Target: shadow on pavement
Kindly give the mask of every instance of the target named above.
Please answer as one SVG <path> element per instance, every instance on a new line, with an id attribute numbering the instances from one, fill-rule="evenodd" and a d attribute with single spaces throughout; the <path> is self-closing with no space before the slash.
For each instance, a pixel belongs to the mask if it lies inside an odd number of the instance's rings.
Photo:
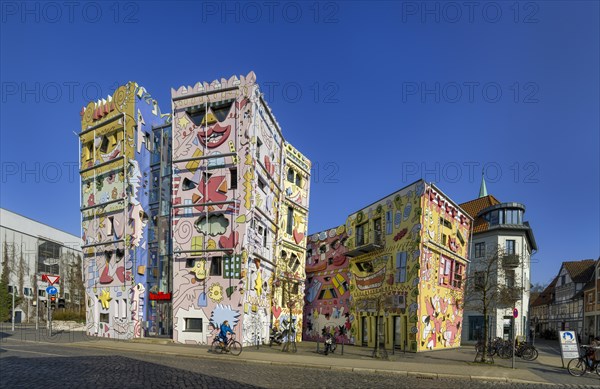
<path id="1" fill-rule="evenodd" d="M 121 356 L 87 356 L 83 358 L 79 357 L 32 358 L 6 357 L 2 358 L 2 373 L 0 377 L 0 388 L 32 387 L 57 388 L 71 388 L 94 387 L 108 388 L 187 387 L 222 388 L 259 388 L 241 382 L 164 366 Z"/>

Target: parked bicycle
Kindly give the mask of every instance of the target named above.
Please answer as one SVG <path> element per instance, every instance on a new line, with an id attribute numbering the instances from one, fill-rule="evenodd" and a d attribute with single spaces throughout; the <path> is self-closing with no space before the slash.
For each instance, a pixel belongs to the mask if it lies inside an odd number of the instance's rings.
<path id="1" fill-rule="evenodd" d="M 488 343 L 486 348 L 487 354 L 488 356 L 492 356 L 496 355 L 499 351 L 505 344 L 506 343 L 502 338 L 498 337 L 496 337 L 496 338 L 489 342 Z M 480 339 L 475 346 L 477 353 L 483 353 L 483 343 Z"/>
<path id="2" fill-rule="evenodd" d="M 580 357 L 573 359 L 568 363 L 567 368 L 570 375 L 577 376 L 583 376 L 587 371 L 591 373 L 595 371 L 600 377 L 600 360 L 595 360 L 594 357 L 595 351 L 600 348 L 600 347 L 587 345 L 582 345 L 579 347 L 583 350 L 580 353 Z"/>
<path id="3" fill-rule="evenodd" d="M 518 343 L 517 348 L 513 347 L 512 342 L 506 342 L 505 345 L 498 350 L 498 354 L 500 358 L 507 359 L 512 358 L 514 352 L 515 356 L 516 356 L 528 361 L 536 360 L 539 354 L 536 348 L 532 345 L 525 342 Z"/>
<path id="4" fill-rule="evenodd" d="M 235 340 L 235 334 L 232 334 L 228 340 L 226 344 L 222 342 L 220 338 L 217 335 L 214 339 L 211 346 L 211 351 L 214 353 L 221 353 L 226 352 L 236 356 L 240 355 L 242 351 L 242 347 L 241 343 Z"/>

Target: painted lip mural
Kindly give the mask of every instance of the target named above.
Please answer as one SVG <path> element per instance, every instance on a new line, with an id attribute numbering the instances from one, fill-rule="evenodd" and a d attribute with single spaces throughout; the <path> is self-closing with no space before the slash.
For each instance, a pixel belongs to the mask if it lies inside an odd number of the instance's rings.
<path id="1" fill-rule="evenodd" d="M 229 137 L 231 130 L 231 125 L 222 126 L 218 123 L 206 130 L 198 130 L 198 138 L 202 144 L 212 149 L 217 147 L 223 144 Z"/>
<path id="2" fill-rule="evenodd" d="M 383 285 L 386 273 L 386 265 L 373 274 L 365 277 L 360 277 L 362 276 L 355 275 L 355 279 L 357 288 L 361 290 L 367 290 L 376 288 L 380 288 Z"/>

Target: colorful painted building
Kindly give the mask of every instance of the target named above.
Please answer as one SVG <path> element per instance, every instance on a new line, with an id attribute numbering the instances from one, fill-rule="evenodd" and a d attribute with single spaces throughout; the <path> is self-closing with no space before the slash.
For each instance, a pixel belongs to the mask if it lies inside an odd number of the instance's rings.
<path id="1" fill-rule="evenodd" d="M 154 272 L 154 262 L 149 261 L 150 242 L 149 235 L 157 226 L 159 220 L 152 216 L 151 196 L 153 181 L 152 155 L 162 151 L 155 149 L 155 128 L 163 128 L 169 119 L 169 115 L 162 114 L 156 101 L 140 86 L 131 81 L 117 89 L 113 95 L 96 102 L 90 102 L 81 112 L 80 146 L 81 150 L 80 171 L 82 185 L 81 194 L 82 229 L 84 263 L 84 278 L 87 300 L 87 334 L 103 337 L 126 339 L 145 336 L 145 332 L 158 327 L 157 316 L 150 308 L 148 297 L 149 290 L 169 290 L 169 278 Z M 170 155 L 162 155 L 167 161 Z"/>
<path id="2" fill-rule="evenodd" d="M 355 317 L 351 329 L 351 335 L 355 337 L 355 344 L 367 346 L 384 345 L 388 350 L 392 347 L 415 352 L 456 347 L 460 345 L 460 330 L 462 323 L 462 303 L 466 270 L 468 242 L 472 218 L 468 215 L 436 186 L 420 180 L 350 215 L 346 223 L 348 238 L 346 246 L 352 274 L 350 279 L 351 309 Z"/>
<path id="3" fill-rule="evenodd" d="M 351 330 L 354 317 L 350 310 L 350 280 L 351 276 L 346 246 L 347 235 L 345 224 L 310 236 L 307 244 L 306 263 L 306 280 L 304 314 L 303 340 L 316 341 L 321 337 L 323 330 L 336 335 L 339 341 L 353 344 L 355 339 Z"/>
<path id="4" fill-rule="evenodd" d="M 192 87 L 182 87 L 172 91 L 173 135 L 172 235 L 173 239 L 173 340 L 182 343 L 206 344 L 211 342 L 219 325 L 227 319 L 243 345 L 268 340 L 269 328 L 291 310 L 299 319 L 294 321 L 299 335 L 301 326 L 300 306 L 292 303 L 302 301 L 304 272 L 299 260 L 304 259 L 308 210 L 310 162 L 284 140 L 280 127 L 262 96 L 255 76 L 253 72 L 245 76 L 199 83 Z"/>

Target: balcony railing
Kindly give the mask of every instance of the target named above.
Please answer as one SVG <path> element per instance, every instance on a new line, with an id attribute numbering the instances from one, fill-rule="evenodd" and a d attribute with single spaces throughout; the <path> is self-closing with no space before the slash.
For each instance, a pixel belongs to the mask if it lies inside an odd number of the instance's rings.
<path id="1" fill-rule="evenodd" d="M 502 257 L 502 266 L 505 268 L 515 268 L 519 266 L 520 264 L 520 259 L 518 254 L 507 254 Z"/>
<path id="2" fill-rule="evenodd" d="M 371 231 L 363 231 L 363 233 L 358 233 L 354 238 L 353 242 L 349 240 L 348 245 L 349 251 L 345 254 L 348 256 L 353 257 L 368 253 L 377 250 L 381 249 L 385 247 L 385 242 L 383 234 L 381 231 L 369 230 Z"/>

